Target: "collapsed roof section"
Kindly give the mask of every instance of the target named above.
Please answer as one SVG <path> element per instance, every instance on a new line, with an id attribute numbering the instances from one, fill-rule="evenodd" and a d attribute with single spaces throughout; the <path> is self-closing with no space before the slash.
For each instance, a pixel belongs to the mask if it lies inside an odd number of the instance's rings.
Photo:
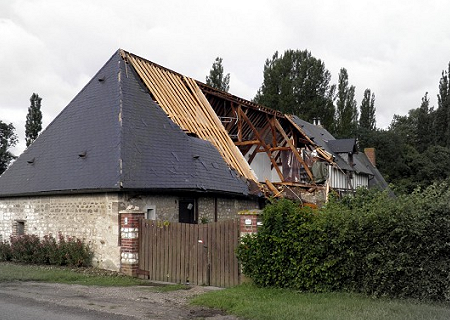
<path id="1" fill-rule="evenodd" d="M 326 161 L 332 162 L 332 157 L 313 142 L 292 119 L 279 112 L 213 88 L 142 58 L 125 51 L 121 51 L 122 56 L 136 71 L 147 87 L 154 101 L 167 113 L 168 117 L 186 132 L 208 141 L 216 147 L 226 162 L 241 175 L 247 179 L 259 183 L 265 184 L 275 193 L 274 184 L 287 184 L 310 188 L 313 179 L 310 167 L 310 152 L 317 148 Z"/>

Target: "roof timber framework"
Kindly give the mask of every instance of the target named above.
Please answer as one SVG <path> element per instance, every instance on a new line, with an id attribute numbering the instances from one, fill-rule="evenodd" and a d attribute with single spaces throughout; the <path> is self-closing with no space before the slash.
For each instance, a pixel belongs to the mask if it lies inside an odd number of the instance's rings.
<path id="1" fill-rule="evenodd" d="M 126 52 L 122 51 L 123 58 L 131 64 L 134 68 L 149 90 L 155 100 L 174 122 L 187 132 L 196 134 L 199 137 L 210 142 L 216 147 L 223 157 L 226 162 L 240 174 L 248 179 L 255 181 L 257 180 L 249 165 L 236 147 L 212 108 L 195 81 L 151 62 Z"/>
<path id="2" fill-rule="evenodd" d="M 303 149 L 309 151 L 316 149 L 326 161 L 332 162 L 332 157 L 326 152 L 317 146 L 290 117 L 279 112 L 256 104 L 210 87 L 202 83 L 197 82 L 213 108 L 223 123 L 230 136 L 243 155 L 247 157 L 250 165 L 258 153 L 265 152 L 277 173 L 282 184 L 297 185 L 303 184 L 290 181 L 289 177 L 285 177 L 280 167 L 283 168 L 283 162 L 282 155 L 284 151 L 291 152 L 306 174 L 308 178 L 302 183 L 311 186 L 312 174 L 306 162 L 310 160 L 304 157 L 299 150 Z M 273 185 L 270 181 L 266 181 L 267 186 L 272 190 Z"/>
<path id="3" fill-rule="evenodd" d="M 306 162 L 310 160 L 302 152 L 317 149 L 327 161 L 332 161 L 295 123 L 290 117 L 279 112 L 215 89 L 132 54 L 122 51 L 122 56 L 136 71 L 148 89 L 153 98 L 172 120 L 184 130 L 212 143 L 218 150 L 226 162 L 240 174 L 246 178 L 256 182 L 258 180 L 250 166 L 258 154 L 266 153 L 271 163 L 271 169 L 275 170 L 281 182 L 277 183 L 266 180 L 266 185 L 273 193 L 277 193 L 274 185 L 283 185 L 311 187 L 312 174 Z M 293 180 L 284 173 L 286 165 L 286 154 L 291 154 L 290 166 L 294 158 L 306 177 L 302 181 Z"/>

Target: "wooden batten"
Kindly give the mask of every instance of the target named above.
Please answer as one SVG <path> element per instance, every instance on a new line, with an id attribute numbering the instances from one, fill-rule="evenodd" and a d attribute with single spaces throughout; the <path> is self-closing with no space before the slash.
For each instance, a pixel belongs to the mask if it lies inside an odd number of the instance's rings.
<path id="1" fill-rule="evenodd" d="M 205 96 L 194 80 L 157 65 L 153 63 L 123 51 L 122 55 L 134 68 L 158 104 L 175 123 L 184 131 L 194 133 L 200 138 L 211 142 L 216 148 L 222 156 L 225 161 L 241 175 L 250 180 L 257 181 L 257 179 L 247 162 L 233 142 Z"/>

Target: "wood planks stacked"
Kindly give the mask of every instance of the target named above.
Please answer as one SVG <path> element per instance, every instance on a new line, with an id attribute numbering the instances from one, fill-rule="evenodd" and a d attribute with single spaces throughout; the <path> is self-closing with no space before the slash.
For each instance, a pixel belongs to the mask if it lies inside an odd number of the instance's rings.
<path id="1" fill-rule="evenodd" d="M 250 180 L 257 181 L 257 179 L 249 165 L 231 139 L 213 109 L 197 84 L 193 79 L 186 77 L 141 58 L 123 51 L 122 57 L 132 65 L 147 87 L 160 107 L 164 110 L 171 119 L 184 130 L 188 132 L 194 133 L 200 138 L 211 142 L 216 148 L 222 156 L 225 161 L 241 175 Z"/>

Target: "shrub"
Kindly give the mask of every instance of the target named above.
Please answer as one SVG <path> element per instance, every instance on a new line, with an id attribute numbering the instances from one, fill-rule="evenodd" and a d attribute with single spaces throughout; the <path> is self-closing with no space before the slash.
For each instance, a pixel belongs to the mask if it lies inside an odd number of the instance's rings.
<path id="1" fill-rule="evenodd" d="M 12 257 L 11 247 L 9 243 L 5 241 L 1 242 L 0 243 L 0 261 L 9 261 L 13 258 Z"/>
<path id="2" fill-rule="evenodd" d="M 300 290 L 315 291 L 348 290 L 366 293 L 370 295 L 440 300 L 450 300 L 450 225 L 450 192 L 449 183 L 445 182 L 439 185 L 433 185 L 423 191 L 418 190 L 409 195 L 393 198 L 386 193 L 361 190 L 353 197 L 347 197 L 341 200 L 331 200 L 323 209 L 315 210 L 300 208 L 298 204 L 285 200 L 279 200 L 266 207 L 263 216 L 263 226 L 256 235 L 244 237 L 237 251 L 238 257 L 242 263 L 244 273 L 260 286 L 288 287 Z"/>
<path id="3" fill-rule="evenodd" d="M 5 261 L 13 261 L 25 263 L 58 265 L 61 266 L 72 266 L 76 267 L 89 266 L 91 263 L 92 253 L 88 245 L 82 242 L 80 239 L 59 234 L 58 241 L 51 235 L 46 235 L 42 240 L 35 235 L 23 235 L 15 237 L 11 236 L 9 244 L 5 242 L 0 245 L 0 260 Z"/>

